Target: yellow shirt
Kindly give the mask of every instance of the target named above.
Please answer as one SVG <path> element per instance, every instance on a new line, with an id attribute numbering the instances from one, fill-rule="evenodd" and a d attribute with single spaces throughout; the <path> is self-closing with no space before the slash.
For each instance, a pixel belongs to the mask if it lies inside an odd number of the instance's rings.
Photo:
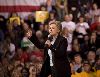
<path id="1" fill-rule="evenodd" d="M 77 73 L 71 75 L 71 77 L 81 77 L 80 73 L 79 73 L 75 72 Z"/>
<path id="2" fill-rule="evenodd" d="M 97 70 L 96 75 L 98 76 L 96 77 L 100 77 L 100 70 Z"/>
<path id="3" fill-rule="evenodd" d="M 86 73 L 88 72 L 81 72 L 81 77 L 96 77 L 96 73 L 94 72 Z"/>

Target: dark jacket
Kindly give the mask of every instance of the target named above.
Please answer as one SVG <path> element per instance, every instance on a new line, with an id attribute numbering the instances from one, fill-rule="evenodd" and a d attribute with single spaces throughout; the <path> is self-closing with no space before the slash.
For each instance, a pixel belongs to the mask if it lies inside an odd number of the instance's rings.
<path id="1" fill-rule="evenodd" d="M 53 67 L 56 73 L 56 77 L 71 77 L 71 71 L 69 62 L 67 58 L 66 52 L 68 43 L 67 42 L 66 38 L 62 37 L 63 36 L 58 35 L 56 39 L 56 40 L 53 45 L 51 45 L 49 49 L 52 51 L 53 61 L 54 66 Z M 44 48 L 45 58 L 43 65 L 41 70 L 40 77 L 48 77 L 49 74 L 51 74 L 50 59 L 48 53 L 48 48 L 43 46 L 45 46 L 45 45 L 40 43 L 36 38 L 36 36 L 34 35 L 29 39 L 39 48 Z"/>

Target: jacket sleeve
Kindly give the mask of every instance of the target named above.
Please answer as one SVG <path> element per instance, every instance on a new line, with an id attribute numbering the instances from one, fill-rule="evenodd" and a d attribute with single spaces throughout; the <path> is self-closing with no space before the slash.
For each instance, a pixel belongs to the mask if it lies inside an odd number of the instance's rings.
<path id="1" fill-rule="evenodd" d="M 29 38 L 30 40 L 37 48 L 42 49 L 44 48 L 44 43 L 41 43 L 38 39 L 35 34 L 31 34 L 33 35 Z"/>

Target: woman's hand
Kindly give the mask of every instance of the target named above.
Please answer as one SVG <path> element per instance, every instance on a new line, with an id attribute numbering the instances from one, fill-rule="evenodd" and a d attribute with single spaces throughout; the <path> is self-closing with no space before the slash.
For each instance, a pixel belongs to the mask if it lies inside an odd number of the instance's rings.
<path id="1" fill-rule="evenodd" d="M 29 39 L 32 35 L 32 31 L 30 30 L 29 30 L 28 31 L 26 34 Z"/>
<path id="2" fill-rule="evenodd" d="M 47 44 L 47 47 L 50 47 L 51 45 L 50 39 L 49 41 L 48 39 L 45 43 L 46 46 Z"/>

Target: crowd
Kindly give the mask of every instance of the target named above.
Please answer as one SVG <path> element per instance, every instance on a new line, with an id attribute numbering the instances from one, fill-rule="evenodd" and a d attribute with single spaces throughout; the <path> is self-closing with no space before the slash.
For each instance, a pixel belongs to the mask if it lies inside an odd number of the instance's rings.
<path id="1" fill-rule="evenodd" d="M 100 10 L 97 5 L 97 4 L 92 2 L 92 0 L 80 0 L 78 3 L 77 0 L 67 0 L 69 1 L 69 2 L 66 0 L 59 0 L 56 2 L 53 0 L 55 2 L 51 2 L 51 0 L 48 0 L 46 4 L 42 4 L 40 10 L 43 11 L 48 11 L 49 13 L 49 18 L 47 19 L 43 22 L 36 22 L 35 19 L 35 12 L 27 16 L 27 18 L 23 19 L 18 16 L 17 13 L 11 13 L 8 17 L 7 19 L 3 16 L 0 15 L 0 77 L 39 77 L 39 73 L 41 69 L 44 58 L 44 53 L 42 49 L 38 49 L 28 38 L 27 33 L 30 32 L 35 33 L 39 41 L 44 43 L 47 39 L 48 35 L 48 23 L 52 21 L 60 21 L 62 26 L 62 30 L 61 34 L 66 38 L 68 42 L 68 46 L 66 51 L 70 63 L 72 76 L 70 77 L 100 77 Z M 18 17 L 20 18 L 20 22 L 17 21 L 17 19 L 14 19 L 11 23 L 10 20 L 11 17 Z M 67 4 L 71 3 L 70 4 L 70 5 Z"/>

